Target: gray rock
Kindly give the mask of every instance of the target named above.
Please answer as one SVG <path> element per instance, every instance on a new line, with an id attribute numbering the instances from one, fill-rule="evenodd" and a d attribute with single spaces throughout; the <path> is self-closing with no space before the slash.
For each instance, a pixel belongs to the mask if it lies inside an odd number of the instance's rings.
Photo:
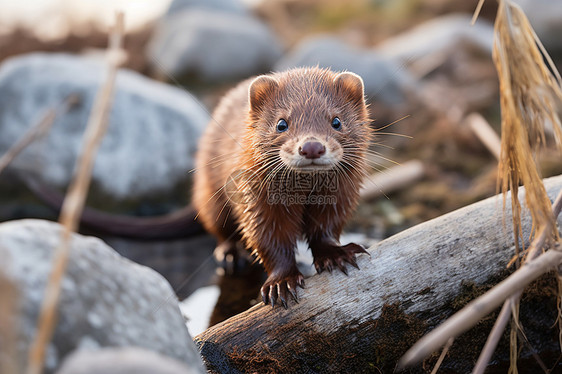
<path id="1" fill-rule="evenodd" d="M 168 9 L 166 16 L 168 16 L 187 9 L 191 10 L 196 9 L 207 9 L 230 13 L 241 14 L 248 14 L 248 10 L 242 2 L 238 0 L 173 0 Z"/>
<path id="2" fill-rule="evenodd" d="M 236 80 L 269 70 L 282 53 L 282 46 L 269 27 L 259 20 L 249 15 L 235 14 L 202 9 L 181 11 L 162 20 L 157 26 L 147 48 L 147 55 L 154 69 L 161 74 L 175 76 L 188 73 L 194 75 L 200 80 L 206 82 L 221 82 L 227 80 Z"/>
<path id="3" fill-rule="evenodd" d="M 120 70 L 116 80 L 116 89 L 111 111 L 109 128 L 98 152 L 93 173 L 93 183 L 106 193 L 118 199 L 139 197 L 157 191 L 169 191 L 180 181 L 184 180 L 188 171 L 193 168 L 193 156 L 198 139 L 210 117 L 203 105 L 188 93 L 168 85 L 150 80 L 132 71 Z M 71 93 L 79 93 L 82 103 L 58 118 L 49 133 L 44 139 L 29 146 L 10 166 L 16 169 L 30 169 L 39 175 L 41 180 L 57 187 L 66 186 L 70 180 L 82 145 L 82 139 L 96 93 L 104 78 L 104 66 L 100 61 L 64 54 L 36 53 L 6 60 L 0 69 L 0 155 L 4 153 L 28 129 L 36 123 L 46 110 L 57 106 Z"/>
<path id="4" fill-rule="evenodd" d="M 99 239 L 75 234 L 72 238 L 72 246 L 67 271 L 63 280 L 61 299 L 58 308 L 58 322 L 54 336 L 46 352 L 46 372 L 51 373 L 58 367 L 65 356 L 76 349 L 98 349 L 104 347 L 138 346 L 154 351 L 192 365 L 201 365 L 199 358 L 180 312 L 177 300 L 169 284 L 156 272 L 148 268 L 134 263 L 120 256 Z M 54 249 L 58 245 L 61 228 L 58 224 L 39 220 L 20 220 L 0 224 L 0 271 L 16 288 L 21 310 L 19 314 L 21 319 L 20 331 L 19 357 L 24 358 L 35 332 L 38 315 L 51 265 Z"/>
<path id="5" fill-rule="evenodd" d="M 399 104 L 404 100 L 405 92 L 413 87 L 414 82 L 405 69 L 392 61 L 384 58 L 375 51 L 363 50 L 351 47 L 342 41 L 332 37 L 319 37 L 305 40 L 275 65 L 275 70 L 279 71 L 298 66 L 317 66 L 329 68 L 337 71 L 348 70 L 360 75 L 364 80 L 366 95 L 372 100 L 380 100 L 387 104 Z"/>
<path id="6" fill-rule="evenodd" d="M 95 351 L 80 350 L 71 354 L 64 360 L 63 364 L 56 374 L 186 374 L 205 373 L 198 367 L 189 367 L 177 361 L 165 356 L 143 349 L 131 347 L 125 348 L 108 348 Z"/>
<path id="7" fill-rule="evenodd" d="M 377 51 L 383 55 L 401 62 L 410 63 L 416 60 L 452 47 L 460 43 L 468 43 L 481 49 L 491 55 L 493 40 L 493 25 L 483 19 L 479 19 L 474 26 L 471 26 L 471 16 L 466 14 L 453 14 L 436 18 L 417 26 L 398 35 L 387 39 L 376 47 Z"/>
<path id="8" fill-rule="evenodd" d="M 525 13 L 538 36 L 547 49 L 559 52 L 562 50 L 562 39 L 560 36 L 562 33 L 562 1 L 558 0 L 514 0 L 515 3 L 519 4 Z"/>

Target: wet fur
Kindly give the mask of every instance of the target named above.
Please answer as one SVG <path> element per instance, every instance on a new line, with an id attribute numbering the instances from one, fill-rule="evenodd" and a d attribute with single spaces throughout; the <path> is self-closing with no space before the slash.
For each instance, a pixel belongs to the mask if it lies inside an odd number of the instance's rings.
<path id="1" fill-rule="evenodd" d="M 278 298 L 285 307 L 288 293 L 296 299 L 296 287 L 304 284 L 303 278 L 296 266 L 294 252 L 297 240 L 303 238 L 307 240 L 314 256 L 316 268 L 319 272 L 337 267 L 345 272 L 345 262 L 355 265 L 355 254 L 364 251 L 360 246 L 353 244 L 341 247 L 338 240 L 343 227 L 357 205 L 359 190 L 366 168 L 366 155 L 371 136 L 370 123 L 361 79 L 348 74 L 338 77 L 338 73 L 318 68 L 300 68 L 244 81 L 224 96 L 217 107 L 201 140 L 197 157 L 193 196 L 193 203 L 205 228 L 217 237 L 219 247 L 227 250 L 234 249 L 239 241 L 260 260 L 269 276 L 261 291 L 264 301 L 274 304 Z M 316 188 L 299 192 L 304 195 L 317 194 L 335 195 L 337 203 L 333 205 L 294 205 L 272 204 L 267 201 L 267 189 L 273 179 L 302 171 L 291 166 L 291 162 L 298 161 L 297 149 L 299 144 L 311 137 L 321 140 L 325 145 L 337 178 L 338 190 L 329 191 Z M 236 170 L 250 170 L 253 177 L 240 185 L 241 193 L 247 197 L 244 204 L 231 203 L 224 189 L 227 178 Z M 282 133 L 276 132 L 276 123 L 281 118 L 287 119 L 289 130 Z M 342 121 L 342 131 L 331 128 L 331 121 L 336 115 Z"/>

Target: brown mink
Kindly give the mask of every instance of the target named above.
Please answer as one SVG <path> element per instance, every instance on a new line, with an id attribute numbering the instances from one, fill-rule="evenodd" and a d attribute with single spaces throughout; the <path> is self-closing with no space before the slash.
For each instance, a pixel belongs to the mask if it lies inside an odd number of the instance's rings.
<path id="1" fill-rule="evenodd" d="M 297 301 L 297 286 L 304 287 L 304 280 L 296 265 L 295 252 L 297 239 L 305 238 L 312 252 L 317 272 L 338 268 L 347 274 L 345 262 L 357 267 L 354 254 L 366 252 L 364 248 L 353 243 L 342 246 L 338 241 L 344 225 L 357 204 L 361 184 L 366 170 L 366 155 L 371 136 L 370 121 L 364 97 L 363 81 L 358 75 L 348 72 L 338 73 L 318 68 L 298 68 L 282 72 L 259 76 L 241 83 L 225 95 L 219 103 L 199 144 L 194 184 L 193 203 L 205 228 L 218 238 L 218 249 L 228 254 L 242 246 L 253 253 L 264 266 L 268 276 L 261 290 L 263 301 L 274 306 L 278 299 L 287 308 L 288 293 Z"/>

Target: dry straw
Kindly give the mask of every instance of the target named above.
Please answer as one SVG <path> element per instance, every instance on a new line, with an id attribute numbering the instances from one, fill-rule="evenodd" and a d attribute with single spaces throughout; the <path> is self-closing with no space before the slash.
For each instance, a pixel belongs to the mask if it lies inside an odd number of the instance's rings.
<path id="1" fill-rule="evenodd" d="M 545 126 L 551 125 L 557 145 L 561 145 L 562 135 L 562 126 L 557 115 L 557 107 L 562 99 L 561 80 L 553 64 L 549 67 L 545 65 L 543 55 L 547 61 L 551 61 L 520 7 L 510 1 L 501 1 L 499 6 L 495 24 L 495 35 L 493 55 L 500 83 L 500 99 L 502 114 L 502 140 L 498 177 L 500 188 L 505 197 L 508 190 L 512 191 L 512 215 L 517 255 L 519 255 L 519 243 L 518 238 L 521 234 L 521 205 L 517 195 L 517 190 L 521 182 L 526 188 L 526 204 L 532 217 L 535 231 L 546 227 L 552 239 L 559 239 L 554 217 L 551 212 L 551 205 L 545 190 L 535 162 L 534 151 L 546 143 Z"/>
<path id="2" fill-rule="evenodd" d="M 19 366 L 21 363 L 17 354 L 17 338 L 16 334 L 19 321 L 18 318 L 18 297 L 15 286 L 0 272 L 0 361 L 0 373 L 5 374 L 16 374 L 22 372 Z"/>
<path id="3" fill-rule="evenodd" d="M 123 59 L 121 47 L 123 34 L 124 18 L 122 13 L 117 13 L 116 18 L 116 24 L 110 37 L 107 72 L 104 83 L 97 95 L 84 137 L 83 152 L 78 162 L 77 171 L 64 201 L 59 221 L 63 226 L 60 243 L 55 251 L 53 266 L 49 278 L 39 318 L 37 332 L 29 352 L 27 374 L 40 374 L 43 370 L 45 350 L 51 339 L 56 325 L 56 311 L 61 291 L 61 283 L 66 270 L 70 251 L 71 234 L 77 230 L 79 219 L 82 213 L 91 179 L 91 173 L 96 153 L 108 126 L 108 118 L 118 66 L 122 63 Z"/>
<path id="4" fill-rule="evenodd" d="M 498 185 L 505 199 L 508 190 L 512 191 L 511 210 L 516 252 L 513 262 L 520 265 L 520 251 L 519 238 L 524 242 L 521 229 L 521 205 L 517 193 L 519 185 L 524 184 L 526 191 L 526 205 L 531 215 L 534 229 L 531 235 L 540 232 L 547 244 L 559 240 L 555 217 L 535 161 L 535 153 L 538 148 L 546 145 L 545 127 L 550 125 L 557 145 L 560 147 L 562 139 L 562 126 L 557 114 L 557 108 L 562 99 L 561 82 L 560 76 L 521 8 L 510 1 L 501 1 L 499 5 L 494 28 L 495 32 L 493 55 L 500 83 L 500 99 L 502 114 L 502 142 L 498 174 Z M 510 338 L 510 373 L 517 373 L 516 363 L 518 354 L 517 341 L 519 326 L 519 307 L 520 293 L 505 302 L 511 306 L 512 320 Z M 507 316 L 500 316 L 474 371 L 476 373 L 482 372 L 497 344 L 491 344 L 496 338 L 491 337 L 504 330 L 507 321 Z M 545 64 L 545 59 L 551 66 Z M 540 249 L 535 245 L 534 250 Z"/>
<path id="5" fill-rule="evenodd" d="M 0 173 L 30 144 L 47 134 L 54 122 L 57 116 L 66 112 L 68 108 L 76 104 L 79 99 L 77 95 L 73 94 L 67 97 L 62 104 L 57 107 L 47 110 L 38 123 L 30 128 L 5 154 L 0 157 Z"/>

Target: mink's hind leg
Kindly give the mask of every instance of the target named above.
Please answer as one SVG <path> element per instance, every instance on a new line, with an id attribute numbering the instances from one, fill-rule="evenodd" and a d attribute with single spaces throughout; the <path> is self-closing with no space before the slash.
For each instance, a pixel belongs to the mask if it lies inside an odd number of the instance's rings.
<path id="1" fill-rule="evenodd" d="M 319 237 L 321 238 L 309 240 L 309 245 L 314 258 L 314 265 L 318 274 L 327 269 L 330 273 L 336 267 L 340 269 L 343 273 L 347 275 L 346 262 L 359 269 L 354 255 L 361 253 L 368 253 L 363 246 L 354 243 L 350 243 L 342 247 L 337 240 L 325 237 Z"/>
<path id="2" fill-rule="evenodd" d="M 250 253 L 245 247 L 240 238 L 233 238 L 218 242 L 213 254 L 217 262 L 226 272 L 226 273 L 231 275 L 236 273 L 241 270 L 245 269 L 252 261 Z"/>
<path id="3" fill-rule="evenodd" d="M 215 234 L 217 238 L 217 245 L 213 253 L 216 261 L 227 273 L 231 275 L 246 268 L 252 261 L 250 253 L 244 244 L 237 224 L 232 218 L 230 212 L 230 208 L 221 211 L 215 227 Z"/>

